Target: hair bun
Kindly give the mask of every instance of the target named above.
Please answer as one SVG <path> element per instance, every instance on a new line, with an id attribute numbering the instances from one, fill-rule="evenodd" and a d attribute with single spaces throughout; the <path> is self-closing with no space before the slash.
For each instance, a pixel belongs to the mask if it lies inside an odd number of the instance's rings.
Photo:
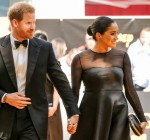
<path id="1" fill-rule="evenodd" d="M 87 29 L 87 33 L 89 36 L 93 36 L 92 29 L 91 31 L 91 27 L 90 25 Z"/>

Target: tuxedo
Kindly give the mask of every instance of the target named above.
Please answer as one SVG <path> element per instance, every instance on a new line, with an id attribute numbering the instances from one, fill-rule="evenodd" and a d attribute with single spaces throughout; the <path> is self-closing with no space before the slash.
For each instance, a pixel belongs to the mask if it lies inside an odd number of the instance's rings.
<path id="1" fill-rule="evenodd" d="M 29 40 L 28 53 L 27 73 L 26 77 L 25 96 L 31 98 L 31 102 L 32 104 L 27 106 L 31 119 L 38 135 L 41 140 L 45 140 L 47 135 L 48 113 L 48 105 L 47 98 L 45 92 L 45 87 L 46 75 L 47 72 L 51 80 L 58 91 L 64 103 L 67 113 L 68 117 L 71 117 L 72 115 L 79 114 L 79 111 L 77 106 L 77 102 L 73 94 L 70 86 L 65 74 L 62 71 L 59 64 L 56 59 L 52 47 L 52 43 L 47 42 L 40 39 L 34 38 Z M 0 38 L 0 101 L 5 93 L 10 93 L 17 92 L 18 90 L 15 70 L 10 38 L 10 35 Z M 13 107 L 6 103 L 0 103 L 0 139 L 6 140 L 10 137 L 17 108 Z"/>

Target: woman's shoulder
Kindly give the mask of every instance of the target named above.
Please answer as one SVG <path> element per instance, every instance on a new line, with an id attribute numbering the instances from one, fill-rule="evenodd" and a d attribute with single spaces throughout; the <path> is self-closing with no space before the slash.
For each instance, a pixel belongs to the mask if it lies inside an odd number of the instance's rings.
<path id="1" fill-rule="evenodd" d="M 113 55 L 123 55 L 124 56 L 127 52 L 126 51 L 115 48 L 113 48 L 111 52 Z"/>
<path id="2" fill-rule="evenodd" d="M 91 58 L 91 54 L 90 50 L 86 50 L 82 51 L 75 55 L 74 58 L 76 60 L 81 60 L 79 61 L 84 60 L 85 60 L 89 58 L 90 56 Z"/>
<path id="3" fill-rule="evenodd" d="M 81 57 L 87 54 L 87 50 L 83 50 L 85 51 L 81 51 L 76 54 L 75 57 Z"/>

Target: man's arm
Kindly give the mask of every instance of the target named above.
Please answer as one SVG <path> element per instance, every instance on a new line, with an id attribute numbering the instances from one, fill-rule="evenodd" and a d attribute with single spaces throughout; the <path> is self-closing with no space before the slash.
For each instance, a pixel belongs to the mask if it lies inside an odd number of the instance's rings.
<path id="1" fill-rule="evenodd" d="M 58 62 L 55 57 L 51 44 L 50 43 L 49 50 L 49 58 L 48 63 L 47 72 L 50 78 L 57 90 L 62 100 L 67 113 L 67 115 L 69 119 L 67 129 L 70 134 L 72 134 L 76 132 L 77 125 L 79 118 L 79 114 L 80 112 L 77 105 L 77 101 L 70 86 L 69 82 L 65 74 L 62 70 L 59 63 Z"/>
<path id="2" fill-rule="evenodd" d="M 78 115 L 80 113 L 77 105 L 77 101 L 70 86 L 69 82 L 66 76 L 62 70 L 59 63 L 58 62 L 55 57 L 52 47 L 52 46 L 49 42 L 49 57 L 48 61 L 47 72 L 51 80 L 58 92 L 62 100 L 66 110 L 68 118 L 69 118 L 74 115 Z"/>

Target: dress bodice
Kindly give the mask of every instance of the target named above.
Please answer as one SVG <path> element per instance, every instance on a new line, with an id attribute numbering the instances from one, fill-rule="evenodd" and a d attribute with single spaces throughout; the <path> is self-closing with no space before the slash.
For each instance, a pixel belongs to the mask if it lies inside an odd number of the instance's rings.
<path id="1" fill-rule="evenodd" d="M 83 72 L 83 81 L 85 88 L 86 91 L 105 90 L 122 90 L 123 80 L 123 74 L 122 69 L 121 69 L 117 67 L 103 67 L 98 68 L 94 68 L 88 69 Z"/>

